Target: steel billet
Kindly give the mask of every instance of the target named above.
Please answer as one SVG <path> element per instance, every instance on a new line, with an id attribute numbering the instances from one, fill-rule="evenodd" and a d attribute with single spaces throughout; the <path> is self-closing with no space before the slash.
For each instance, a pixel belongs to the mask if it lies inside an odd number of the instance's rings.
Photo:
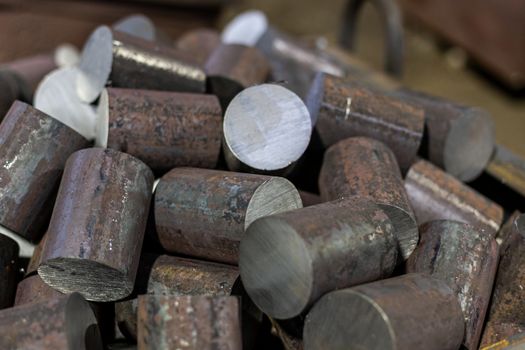
<path id="1" fill-rule="evenodd" d="M 78 150 L 89 146 L 89 142 L 67 126 L 27 104 L 16 101 L 7 114 L 0 127 L 0 225 L 29 240 L 38 240 L 44 233 L 50 217 L 56 191 L 68 156 Z"/>
<path id="2" fill-rule="evenodd" d="M 46 243 L 42 252 L 38 273 L 47 284 L 64 293 L 79 292 L 87 299 L 93 301 L 114 301 L 127 296 L 132 292 L 143 239 L 150 202 L 153 177 L 151 170 L 143 163 L 130 155 L 109 149 L 93 148 L 76 152 L 68 159 L 48 231 Z"/>
<path id="3" fill-rule="evenodd" d="M 294 186 L 286 179 L 279 177 L 190 168 L 175 168 L 163 177 L 157 187 L 155 197 L 155 219 L 157 232 L 160 243 L 167 251 L 231 264 L 238 264 L 239 244 L 248 226 L 258 218 L 302 207 L 300 197 Z"/>
<path id="4" fill-rule="evenodd" d="M 398 277 L 329 293 L 318 301 L 307 316 L 303 335 L 305 350 L 330 349 L 358 349 L 381 350 L 418 349 L 435 350 L 456 350 L 460 347 L 464 332 L 463 314 L 453 291 L 442 281 L 424 274 L 409 274 Z"/>
<path id="5" fill-rule="evenodd" d="M 425 118 L 423 110 L 413 106 L 396 97 L 392 97 L 380 92 L 370 90 L 352 80 L 340 78 L 327 74 L 319 73 L 314 81 L 307 100 L 307 104 L 322 142 L 326 148 L 348 137 L 361 136 L 369 137 L 383 142 L 395 153 L 400 169 L 407 170 L 415 160 L 423 135 Z"/>
<path id="6" fill-rule="evenodd" d="M 8 237 L 0 234 L 0 310 L 12 306 L 16 288 L 17 264 L 19 253 L 18 245 L 15 241 Z"/>
<path id="7" fill-rule="evenodd" d="M 496 240 L 500 246 L 500 256 L 505 251 L 510 241 L 508 240 L 513 236 L 513 232 L 517 229 L 516 221 L 521 214 L 519 211 L 514 211 L 507 219 L 498 232 L 496 236 Z"/>
<path id="8" fill-rule="evenodd" d="M 29 261 L 26 269 L 25 274 L 26 277 L 37 273 L 38 266 L 40 265 L 41 261 L 41 256 L 48 234 L 47 236 L 47 232 L 41 239 L 39 243 L 35 247 Z"/>
<path id="9" fill-rule="evenodd" d="M 354 195 L 370 197 L 389 216 L 394 228 L 394 233 L 398 241 L 400 252 L 399 258 L 407 259 L 416 247 L 419 237 L 417 224 L 404 187 L 402 178 L 394 155 L 384 144 L 376 140 L 360 137 L 346 139 L 329 148 L 325 154 L 319 180 L 319 185 L 322 199 L 326 201 Z"/>
<path id="10" fill-rule="evenodd" d="M 427 273 L 446 282 L 456 294 L 462 309 L 466 324 L 463 345 L 468 349 L 477 349 L 490 297 L 499 258 L 498 245 L 492 237 L 467 224 L 453 221 L 442 220 L 429 222 L 420 227 L 421 235 L 420 243 L 407 263 L 407 271 Z"/>
<path id="11" fill-rule="evenodd" d="M 101 26 L 94 31 L 84 47 L 79 65 L 81 72 L 77 80 L 77 91 L 81 99 L 86 102 L 92 102 L 99 96 L 107 82 L 111 80 L 111 85 L 118 87 L 190 92 L 205 92 L 206 78 L 204 71 L 193 62 L 191 57 L 178 50 L 111 29 L 105 26 Z"/>
<path id="12" fill-rule="evenodd" d="M 221 149 L 222 131 L 222 111 L 217 97 L 210 95 L 128 89 L 107 88 L 102 94 L 99 105 L 99 130 L 97 138 L 98 145 L 126 152 L 140 159 L 154 170 L 163 173 L 177 166 L 193 166 L 207 168 L 214 168 L 217 163 Z"/>
<path id="13" fill-rule="evenodd" d="M 208 28 L 200 28 L 198 29 L 192 30 L 185 33 L 175 41 L 175 47 L 180 50 L 185 52 L 193 57 L 194 61 L 203 67 L 210 56 L 221 43 L 220 33 L 214 29 Z"/>
<path id="14" fill-rule="evenodd" d="M 242 350 L 240 319 L 240 307 L 238 297 L 183 296 L 163 296 L 141 295 L 139 299 L 138 314 L 138 350 L 153 349 L 172 349 L 187 348 L 207 350 L 217 349 Z"/>
<path id="15" fill-rule="evenodd" d="M 94 350 L 103 349 L 99 331 L 95 317 L 89 304 L 77 293 L 53 298 L 37 303 L 27 304 L 0 311 L 0 348 L 5 349 L 57 349 L 80 350 Z"/>
<path id="16" fill-rule="evenodd" d="M 300 190 L 299 193 L 300 196 L 304 207 L 320 204 L 323 202 L 320 196 L 316 194 Z"/>
<path id="17" fill-rule="evenodd" d="M 278 319 L 288 319 L 299 315 L 308 309 L 310 305 L 327 292 L 387 277 L 391 274 L 396 264 L 397 248 L 392 225 L 386 214 L 371 201 L 365 198 L 353 197 L 261 218 L 251 224 L 241 242 L 239 267 L 244 287 L 255 304 L 270 317 Z"/>
<path id="18" fill-rule="evenodd" d="M 515 335 L 492 344 L 480 347 L 480 350 L 523 350 L 525 347 L 525 333 L 519 333 Z"/>
<path id="19" fill-rule="evenodd" d="M 468 223 L 479 228 L 494 238 L 500 227 L 503 219 L 503 209 L 498 205 L 439 168 L 424 160 L 418 160 L 410 169 L 405 178 L 405 188 L 416 217 L 418 224 L 436 220 L 453 220 Z"/>
<path id="20" fill-rule="evenodd" d="M 20 282 L 16 290 L 16 295 L 14 305 L 16 306 L 26 304 L 39 302 L 47 300 L 55 297 L 59 297 L 64 294 L 60 292 L 47 285 L 41 278 L 38 274 L 36 274 L 27 277 Z"/>
<path id="21" fill-rule="evenodd" d="M 5 64 L 3 67 L 15 72 L 22 80 L 29 90 L 30 96 L 44 76 L 57 67 L 57 63 L 54 52 L 47 54 L 43 54 L 22 58 Z"/>

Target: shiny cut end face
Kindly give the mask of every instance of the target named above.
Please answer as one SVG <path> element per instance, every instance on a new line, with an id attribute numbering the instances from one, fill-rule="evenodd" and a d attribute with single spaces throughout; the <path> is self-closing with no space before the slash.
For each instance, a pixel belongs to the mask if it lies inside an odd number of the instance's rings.
<path id="1" fill-rule="evenodd" d="M 113 24 L 113 29 L 131 35 L 141 38 L 145 40 L 151 41 L 155 40 L 155 27 L 152 21 L 147 17 L 143 15 L 139 14 L 135 14 L 123 18 Z"/>
<path id="2" fill-rule="evenodd" d="M 109 98 L 107 89 L 104 89 L 101 94 L 97 111 L 96 125 L 95 134 L 95 147 L 99 147 L 106 148 L 108 143 L 109 131 Z"/>
<path id="3" fill-rule="evenodd" d="M 419 241 L 419 232 L 417 223 L 415 219 L 411 214 L 400 208 L 392 205 L 382 204 L 377 204 L 388 216 L 394 228 L 394 235 L 398 243 L 399 257 L 406 261 L 415 249 Z"/>
<path id="4" fill-rule="evenodd" d="M 252 10 L 240 14 L 227 24 L 222 33 L 221 38 L 223 43 L 230 44 L 240 44 L 252 47 L 256 45 L 259 40 L 267 30 L 268 26 L 268 20 L 264 13 L 260 11 Z"/>
<path id="5" fill-rule="evenodd" d="M 103 350 L 102 340 L 95 316 L 90 306 L 79 293 L 74 293 L 70 295 L 66 305 L 66 334 L 68 342 L 68 350 Z"/>

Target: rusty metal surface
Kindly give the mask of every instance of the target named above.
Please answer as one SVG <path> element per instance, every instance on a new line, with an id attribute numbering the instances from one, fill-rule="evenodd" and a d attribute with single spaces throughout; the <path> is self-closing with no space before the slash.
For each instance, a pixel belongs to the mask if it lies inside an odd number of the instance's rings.
<path id="1" fill-rule="evenodd" d="M 525 160 L 521 157 L 500 145 L 496 145 L 494 153 L 486 169 L 489 174 L 504 184 L 525 197 Z"/>
<path id="2" fill-rule="evenodd" d="M 170 252 L 232 264 L 238 264 L 239 244 L 248 225 L 257 218 L 301 207 L 300 197 L 294 186 L 287 180 L 283 178 L 260 175 L 191 168 L 176 168 L 161 178 L 156 190 L 155 199 L 155 220 L 158 237 L 163 248 Z"/>
<path id="3" fill-rule="evenodd" d="M 494 239 L 467 224 L 453 221 L 441 220 L 427 223 L 420 227 L 421 237 L 420 243 L 407 263 L 407 272 L 414 272 L 427 273 L 446 282 L 455 293 L 462 308 L 466 324 L 463 345 L 468 349 L 477 349 L 480 339 L 483 325 L 490 298 L 499 258 L 499 247 Z"/>
<path id="4" fill-rule="evenodd" d="M 415 248 L 419 238 L 417 224 L 404 187 L 402 178 L 394 154 L 382 143 L 372 139 L 360 137 L 353 137 L 339 142 L 328 149 L 325 154 L 319 178 L 319 185 L 321 197 L 324 201 L 333 200 L 348 196 L 363 196 L 370 197 L 389 216 L 394 228 L 394 233 L 397 239 L 401 258 L 407 259 Z"/>
<path id="5" fill-rule="evenodd" d="M 38 273 L 46 283 L 64 293 L 79 292 L 88 300 L 97 301 L 112 301 L 120 299 L 130 294 L 133 288 L 145 230 L 151 195 L 153 180 L 153 175 L 148 167 L 138 159 L 124 153 L 108 149 L 92 148 L 74 153 L 68 160 L 49 227 Z"/>
<path id="6" fill-rule="evenodd" d="M 348 137 L 361 136 L 369 137 L 383 142 L 392 149 L 398 161 L 399 166 L 404 170 L 408 169 L 414 161 L 422 139 L 425 119 L 423 110 L 412 105 L 405 103 L 399 98 L 377 91 L 370 90 L 350 79 L 345 79 L 325 74 L 319 74 L 313 84 L 307 102 L 312 118 L 317 121 L 316 128 L 325 147 L 328 147 Z"/>
<path id="7" fill-rule="evenodd" d="M 55 297 L 59 297 L 64 294 L 60 292 L 47 285 L 41 278 L 38 274 L 36 274 L 25 278 L 20 283 L 19 281 L 16 291 L 16 295 L 14 305 L 16 306 L 26 304 L 35 303 L 47 300 Z"/>
<path id="8" fill-rule="evenodd" d="M 138 317 L 138 350 L 174 349 L 183 348 L 209 350 L 242 350 L 240 319 L 240 311 L 239 300 L 235 297 L 178 296 L 139 296 Z"/>
<path id="9" fill-rule="evenodd" d="M 523 350 L 525 347 L 525 333 L 520 333 L 508 338 L 489 345 L 484 346 L 480 347 L 480 350 Z"/>
<path id="10" fill-rule="evenodd" d="M 128 153 L 142 160 L 155 171 L 163 173 L 175 167 L 184 166 L 193 166 L 207 168 L 213 168 L 217 164 L 221 147 L 222 133 L 222 112 L 217 98 L 211 95 L 178 93 L 142 90 L 108 88 L 109 133 L 107 143 L 108 147 Z"/>
<path id="11" fill-rule="evenodd" d="M 71 129 L 47 115 L 22 102 L 17 101 L 13 105 L 0 126 L 0 224 L 29 240 L 37 240 L 43 235 L 50 216 L 56 191 L 68 156 L 78 150 L 89 146 L 89 142 Z"/>
<path id="12" fill-rule="evenodd" d="M 391 274 L 396 264 L 397 248 L 392 225 L 386 214 L 371 201 L 365 198 L 354 197 L 265 217 L 255 221 L 248 229 L 241 243 L 239 266 L 244 287 L 255 304 L 270 317 L 278 319 L 289 319 L 302 313 L 326 292 L 387 277 Z"/>
<path id="13" fill-rule="evenodd" d="M 300 190 L 299 189 L 299 194 L 304 207 L 312 206 L 314 205 L 321 204 L 323 201 L 320 196 L 320 195 Z"/>
<path id="14" fill-rule="evenodd" d="M 5 349 L 56 349 L 79 350 L 102 350 L 102 343 L 94 314 L 89 305 L 78 293 L 74 294 L 53 298 L 37 303 L 27 304 L 0 311 L 0 348 Z"/>
<path id="15" fill-rule="evenodd" d="M 306 350 L 329 349 L 357 349 L 380 350 L 415 349 L 436 350 L 457 350 L 460 346 L 464 331 L 463 316 L 460 307 L 452 290 L 442 281 L 423 274 L 408 274 L 399 277 L 388 279 L 330 293 L 324 296 L 312 309 L 306 318 L 303 338 Z"/>
<path id="16" fill-rule="evenodd" d="M 21 77 L 11 70 L 0 67 L 0 91 L 2 91 L 0 98 L 0 121 L 2 120 L 15 100 L 20 100 L 29 102 L 31 99 L 31 92 Z"/>
<path id="17" fill-rule="evenodd" d="M 185 33 L 175 41 L 175 47 L 180 50 L 191 56 L 196 63 L 204 67 L 204 65 L 212 53 L 221 43 L 220 33 L 217 30 L 209 28 L 198 28 Z"/>
<path id="18" fill-rule="evenodd" d="M 516 221 L 521 214 L 519 211 L 514 211 L 507 219 L 498 232 L 496 236 L 496 240 L 500 246 L 500 255 L 504 253 L 509 243 L 513 241 L 508 238 L 512 238 L 513 234 L 517 228 Z"/>
<path id="19" fill-rule="evenodd" d="M 38 266 L 40 265 L 41 261 L 41 255 L 48 235 L 44 234 L 40 241 L 36 246 L 30 259 L 26 269 L 25 276 L 29 276 L 33 274 L 37 273 Z"/>
<path id="20" fill-rule="evenodd" d="M 31 92 L 35 91 L 38 85 L 43 78 L 54 69 L 57 68 L 53 51 L 48 54 L 41 54 L 19 59 L 4 64 L 4 67 L 9 69 L 18 74 L 29 88 Z"/>
<path id="21" fill-rule="evenodd" d="M 432 164 L 424 160 L 418 160 L 410 169 L 405 178 L 405 188 L 419 225 L 434 220 L 453 220 L 467 223 L 480 228 L 492 237 L 495 237 L 503 221 L 503 208 L 476 191 Z"/>
<path id="22" fill-rule="evenodd" d="M 17 266 L 19 251 L 18 245 L 15 241 L 8 237 L 0 234 L 0 309 L 7 308 L 12 306 L 16 288 Z"/>

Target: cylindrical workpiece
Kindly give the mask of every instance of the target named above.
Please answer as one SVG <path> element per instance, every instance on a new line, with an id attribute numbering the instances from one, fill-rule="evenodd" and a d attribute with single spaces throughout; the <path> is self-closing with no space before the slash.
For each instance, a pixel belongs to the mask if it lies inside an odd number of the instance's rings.
<path id="1" fill-rule="evenodd" d="M 376 140 L 360 137 L 346 139 L 335 144 L 326 151 L 319 179 L 319 187 L 323 201 L 333 200 L 348 196 L 369 196 L 390 217 L 398 243 L 400 254 L 399 258 L 407 259 L 416 247 L 419 237 L 417 224 L 404 187 L 402 178 L 394 154 L 384 144 Z"/>
<path id="2" fill-rule="evenodd" d="M 71 129 L 58 121 L 25 103 L 16 101 L 11 108 L 0 126 L 0 224 L 8 229 L 29 240 L 37 240 L 44 233 L 50 217 L 56 191 L 67 159 L 72 153 L 89 145 L 88 141 Z"/>
<path id="3" fill-rule="evenodd" d="M 391 223 L 385 213 L 371 201 L 365 198 L 354 197 L 260 218 L 250 225 L 241 243 L 239 267 L 244 287 L 255 304 L 268 316 L 278 319 L 288 319 L 299 315 L 321 296 L 327 292 L 387 277 L 393 272 L 397 257 L 397 248 Z"/>
<path id="4" fill-rule="evenodd" d="M 320 204 L 323 202 L 320 196 L 317 194 L 312 193 L 300 190 L 299 189 L 299 194 L 301 198 L 303 206 L 306 207 L 314 205 Z"/>
<path id="5" fill-rule="evenodd" d="M 49 299 L 41 302 L 23 305 L 0 311 L 0 348 L 5 349 L 56 349 L 79 350 L 102 350 L 103 348 L 96 319 L 90 306 L 77 292 L 72 294 Z"/>
<path id="6" fill-rule="evenodd" d="M 219 102 L 215 96 L 210 95 L 127 89 L 108 88 L 102 95 L 99 106 L 99 116 L 100 130 L 97 143 L 101 146 L 119 150 L 130 154 L 143 161 L 154 170 L 162 173 L 179 166 L 193 166 L 205 168 L 214 168 L 218 160 L 221 147 L 222 133 L 222 112 Z"/>
<path id="7" fill-rule="evenodd" d="M 495 343 L 481 346 L 479 350 L 523 350 L 525 347 L 525 333 L 518 333 L 513 336 L 499 341 Z"/>
<path id="8" fill-rule="evenodd" d="M 221 45 L 220 33 L 214 29 L 208 28 L 200 28 L 198 29 L 192 30 L 185 33 L 175 41 L 175 47 L 180 50 L 191 56 L 197 64 L 204 66 L 208 59 L 215 49 Z"/>
<path id="9" fill-rule="evenodd" d="M 276 84 L 264 84 L 245 89 L 234 98 L 226 110 L 223 124 L 224 138 L 224 150 L 228 167 L 232 170 L 247 168 L 253 172 L 272 172 L 283 171 L 300 158 L 309 144 L 312 128 L 309 112 L 301 99 L 292 92 Z"/>
<path id="10" fill-rule="evenodd" d="M 183 296 L 163 296 L 141 295 L 139 299 L 138 314 L 138 350 L 175 349 L 184 348 L 208 350 L 218 349 L 223 350 L 241 350 L 242 348 L 239 300 L 235 297 Z"/>
<path id="11" fill-rule="evenodd" d="M 47 232 L 41 239 L 34 249 L 29 261 L 26 269 L 25 276 L 27 276 L 38 273 L 37 272 L 38 268 L 39 264 L 40 266 L 42 253 L 48 234 L 47 236 Z"/>
<path id="12" fill-rule="evenodd" d="M 303 335 L 305 350 L 340 349 L 395 350 L 407 349 L 446 350 L 456 350 L 460 347 L 464 332 L 463 316 L 457 300 L 452 290 L 442 281 L 423 274 L 409 274 L 398 277 L 329 293 L 319 300 L 307 316 Z"/>
<path id="13" fill-rule="evenodd" d="M 352 80 L 347 80 L 326 74 L 319 74 L 314 81 L 308 99 L 307 104 L 323 144 L 326 148 L 348 137 L 361 136 L 369 137 L 385 143 L 394 153 L 401 169 L 407 170 L 415 160 L 422 139 L 425 119 L 423 110 L 406 103 L 402 100 L 377 91 L 373 92 L 359 85 Z"/>
<path id="14" fill-rule="evenodd" d="M 17 266 L 19 251 L 18 245 L 15 241 L 8 237 L 0 234 L 0 310 L 12 306 L 16 288 Z"/>
<path id="15" fill-rule="evenodd" d="M 467 349 L 477 350 L 490 297 L 499 258 L 498 245 L 492 237 L 467 224 L 453 221 L 442 220 L 430 222 L 421 226 L 421 239 L 420 243 L 407 263 L 407 272 L 414 272 L 427 273 L 446 282 L 456 294 L 463 311 L 466 326 L 463 344 Z"/>
<path id="16" fill-rule="evenodd" d="M 302 207 L 299 194 L 293 185 L 286 179 L 279 177 L 190 168 L 175 168 L 163 177 L 157 187 L 155 197 L 155 218 L 157 233 L 161 244 L 167 251 L 224 263 L 237 264 L 239 255 L 238 248 L 245 231 L 251 223 L 258 218 Z"/>
<path id="17" fill-rule="evenodd" d="M 28 57 L 21 58 L 5 64 L 4 67 L 14 72 L 22 79 L 24 83 L 29 89 L 30 94 L 35 91 L 42 78 L 58 66 L 55 57 L 55 52 L 51 53 L 46 53 Z"/>
<path id="18" fill-rule="evenodd" d="M 77 80 L 77 91 L 81 99 L 86 102 L 92 102 L 99 96 L 107 82 L 111 80 L 112 86 L 118 87 L 191 92 L 205 92 L 206 78 L 204 71 L 192 62 L 192 58 L 178 50 L 149 41 L 121 32 L 112 30 L 105 26 L 101 26 L 94 31 L 84 47 L 79 65 L 81 72 Z"/>
<path id="19" fill-rule="evenodd" d="M 503 218 L 503 209 L 498 205 L 463 183 L 425 160 L 418 160 L 410 169 L 405 178 L 405 188 L 419 225 L 433 220 L 453 220 L 467 223 L 486 231 L 494 237 L 500 228 Z"/>
<path id="20" fill-rule="evenodd" d="M 108 149 L 92 148 L 74 153 L 68 160 L 47 234 L 47 239 L 42 255 L 38 273 L 47 284 L 64 293 L 79 292 L 87 299 L 94 301 L 113 301 L 128 296 L 133 288 L 144 235 L 150 202 L 153 177 L 150 169 L 138 159 L 124 153 Z"/>
<path id="21" fill-rule="evenodd" d="M 64 294 L 49 286 L 44 282 L 38 274 L 34 274 L 34 275 L 27 277 L 18 284 L 16 291 L 15 306 L 26 304 L 39 302 L 47 300 L 56 297 L 62 296 Z"/>

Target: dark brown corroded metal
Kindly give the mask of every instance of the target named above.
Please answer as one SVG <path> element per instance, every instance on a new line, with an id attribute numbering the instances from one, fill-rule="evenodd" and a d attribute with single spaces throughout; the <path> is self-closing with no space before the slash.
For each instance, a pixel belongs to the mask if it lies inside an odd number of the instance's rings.
<path id="1" fill-rule="evenodd" d="M 216 349 L 241 350 L 242 348 L 239 300 L 235 297 L 185 296 L 161 296 L 143 295 L 139 297 L 138 316 L 138 349 L 142 350 L 171 349 L 188 348 L 193 349 L 212 350 Z"/>
<path id="2" fill-rule="evenodd" d="M 525 287 L 525 214 L 522 214 L 513 221 L 512 228 L 505 243 L 501 247 L 501 260 L 499 264 L 497 275 L 494 286 L 490 310 L 488 314 L 488 320 L 483 334 L 482 347 L 501 340 L 518 333 L 525 332 L 525 320 L 523 316 L 525 312 L 525 295 L 523 290 Z"/>
<path id="3" fill-rule="evenodd" d="M 16 288 L 17 266 L 19 251 L 18 245 L 15 241 L 8 237 L 0 234 L 0 310 L 12 306 Z"/>
<path id="4" fill-rule="evenodd" d="M 252 222 L 258 218 L 302 207 L 300 197 L 294 186 L 286 179 L 279 177 L 190 168 L 175 168 L 163 177 L 156 188 L 155 201 L 155 218 L 157 233 L 161 244 L 167 251 L 231 264 L 238 264 L 238 248 L 245 231 Z"/>
<path id="5" fill-rule="evenodd" d="M 315 205 L 320 204 L 323 202 L 320 196 L 316 194 L 304 191 L 299 190 L 299 194 L 301 198 L 303 206 L 306 207 Z"/>
<path id="6" fill-rule="evenodd" d="M 64 294 L 60 292 L 47 285 L 41 278 L 38 274 L 36 274 L 31 276 L 27 277 L 18 284 L 16 291 L 16 295 L 14 304 L 15 306 L 32 303 L 44 301 L 55 297 L 59 297 Z"/>
<path id="7" fill-rule="evenodd" d="M 99 350 L 103 348 L 96 319 L 90 306 L 77 292 L 72 294 L 49 299 L 38 303 L 27 304 L 0 311 L 0 349 L 56 349 L 79 350 Z"/>
<path id="8" fill-rule="evenodd" d="M 420 227 L 421 235 L 420 243 L 407 263 L 407 272 L 414 272 L 427 273 L 446 282 L 455 293 L 462 308 L 466 325 L 463 343 L 466 349 L 477 350 L 480 339 L 486 313 L 491 295 L 492 288 L 499 258 L 499 252 L 497 243 L 492 237 L 467 224 L 453 221 L 442 220 L 426 223 Z"/>
<path id="9" fill-rule="evenodd" d="M 19 59 L 7 63 L 2 66 L 16 73 L 22 80 L 29 89 L 30 94 L 35 91 L 38 85 L 43 78 L 54 69 L 58 67 L 57 66 L 54 53 L 47 54 L 41 54 Z"/>
<path id="10" fill-rule="evenodd" d="M 267 60 L 257 48 L 234 44 L 220 44 L 210 56 L 205 66 L 205 71 L 208 77 L 208 91 L 218 96 L 221 102 L 221 106 L 225 110 L 233 98 L 244 89 L 250 86 L 264 83 L 270 71 L 270 67 Z"/>
<path id="11" fill-rule="evenodd" d="M 47 239 L 42 255 L 38 273 L 47 284 L 64 293 L 79 292 L 88 300 L 97 301 L 113 301 L 128 296 L 132 291 L 140 255 L 149 207 L 154 176 L 146 165 L 130 155 L 109 149 L 92 148 L 74 153 L 68 160 L 47 234 Z"/>
<path id="12" fill-rule="evenodd" d="M 517 229 L 516 221 L 521 214 L 519 211 L 514 211 L 507 219 L 498 232 L 496 236 L 496 240 L 500 246 L 500 255 L 504 253 L 510 241 L 508 240 L 513 236 L 513 232 Z"/>
<path id="13" fill-rule="evenodd" d="M 501 145 L 497 144 L 491 159 L 487 166 L 486 171 L 487 173 L 515 191 L 525 198 L 525 158 L 521 157 L 508 149 Z"/>
<path id="14" fill-rule="evenodd" d="M 80 135 L 60 122 L 24 103 L 16 101 L 11 108 L 0 126 L 0 224 L 21 236 L 30 240 L 37 240 L 44 232 L 50 216 L 56 191 L 68 156 L 78 150 L 88 146 L 89 142 Z"/>
<path id="15" fill-rule="evenodd" d="M 415 160 L 422 139 L 425 119 L 423 110 L 406 103 L 402 99 L 389 96 L 381 92 L 369 90 L 352 80 L 347 80 L 326 74 L 319 74 L 313 84 L 307 102 L 313 120 L 324 146 L 328 147 L 348 137 L 359 136 L 369 137 L 383 142 L 394 152 L 400 167 L 404 170 L 408 169 Z"/>
<path id="16" fill-rule="evenodd" d="M 47 232 L 41 239 L 37 246 L 34 249 L 33 253 L 30 258 L 29 262 L 27 266 L 25 276 L 29 276 L 34 274 L 37 273 L 38 266 L 40 265 L 41 261 L 41 256 L 48 234 L 47 236 Z"/>
<path id="17" fill-rule="evenodd" d="M 2 68 L 0 66 L 0 90 L 2 93 L 0 96 L 0 121 L 2 120 L 15 100 L 21 100 L 29 102 L 31 99 L 31 93 L 22 78 L 12 71 L 8 69 Z"/>
<path id="18" fill-rule="evenodd" d="M 481 346 L 479 350 L 523 350 L 525 347 L 525 333 L 520 333 L 508 338 L 489 345 Z"/>
<path id="19" fill-rule="evenodd" d="M 222 133 L 222 112 L 219 102 L 216 97 L 211 95 L 179 93 L 142 90 L 107 88 L 107 102 L 103 96 L 101 103 L 107 104 L 104 108 L 108 116 L 101 119 L 108 121 L 107 147 L 128 153 L 142 160 L 155 171 L 165 172 L 175 167 L 184 166 L 193 166 L 207 168 L 214 168 L 218 160 L 221 147 Z"/>
<path id="20" fill-rule="evenodd" d="M 419 225 L 433 220 L 453 220 L 467 223 L 479 228 L 494 238 L 502 223 L 503 217 L 503 208 L 449 174 L 425 160 L 418 160 L 410 169 L 405 178 L 405 188 Z"/>
<path id="21" fill-rule="evenodd" d="M 307 316 L 303 335 L 305 350 L 336 349 L 398 350 L 405 349 L 446 350 L 457 350 L 460 346 L 464 331 L 463 315 L 455 294 L 444 282 L 424 274 L 408 274 L 399 277 L 388 279 L 330 293 L 320 299 Z"/>
<path id="22" fill-rule="evenodd" d="M 416 247 L 419 237 L 417 224 L 404 187 L 402 178 L 394 155 L 384 144 L 376 140 L 360 137 L 356 137 L 343 140 L 329 148 L 325 154 L 319 180 L 319 186 L 321 194 L 321 198 L 325 201 L 338 199 L 347 196 L 368 196 L 389 216 L 394 228 L 394 233 L 397 239 L 400 252 L 399 258 L 407 259 Z"/>
<path id="23" fill-rule="evenodd" d="M 299 315 L 321 296 L 327 292 L 387 277 L 392 273 L 396 264 L 397 250 L 392 224 L 386 214 L 371 201 L 365 198 L 354 197 L 260 218 L 250 225 L 241 243 L 239 267 L 244 287 L 255 304 L 270 317 L 278 319 L 288 319 Z"/>
<path id="24" fill-rule="evenodd" d="M 208 28 L 200 28 L 198 29 L 192 30 L 185 33 L 175 41 L 175 47 L 180 50 L 191 56 L 195 62 L 204 67 L 204 65 L 214 50 L 221 45 L 220 33 L 214 29 Z"/>

